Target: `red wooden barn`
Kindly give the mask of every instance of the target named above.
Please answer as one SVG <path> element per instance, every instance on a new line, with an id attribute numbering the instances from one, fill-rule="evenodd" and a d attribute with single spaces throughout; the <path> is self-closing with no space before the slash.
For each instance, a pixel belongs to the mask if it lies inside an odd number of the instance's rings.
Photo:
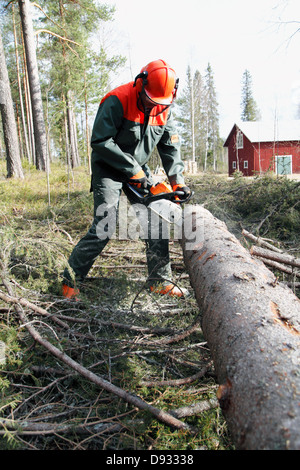
<path id="1" fill-rule="evenodd" d="M 251 176 L 269 171 L 273 171 L 276 174 L 300 174 L 300 120 L 273 123 L 259 121 L 253 122 L 244 122 L 234 125 L 224 145 L 228 150 L 228 169 L 230 177 L 236 171 L 242 172 L 244 176 Z"/>

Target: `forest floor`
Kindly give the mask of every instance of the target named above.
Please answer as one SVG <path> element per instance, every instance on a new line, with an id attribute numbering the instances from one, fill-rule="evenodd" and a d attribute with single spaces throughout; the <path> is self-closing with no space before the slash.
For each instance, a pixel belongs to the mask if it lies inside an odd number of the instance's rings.
<path id="1" fill-rule="evenodd" d="M 0 365 L 0 449 L 75 450 L 230 450 L 234 449 L 216 397 L 218 387 L 209 350 L 201 330 L 201 318 L 183 261 L 180 245 L 173 239 L 170 244 L 173 273 L 177 285 L 190 289 L 191 295 L 184 300 L 162 298 L 145 290 L 146 260 L 143 241 L 113 239 L 99 257 L 81 288 L 80 302 L 66 302 L 61 295 L 62 273 L 72 248 L 90 226 L 92 215 L 92 196 L 89 192 L 90 179 L 85 168 L 78 168 L 68 175 L 65 168 L 53 165 L 49 179 L 50 205 L 45 175 L 27 167 L 24 181 L 0 181 L 0 273 L 0 339 L 6 346 L 6 354 Z M 290 253 L 299 256 L 300 251 L 299 236 L 300 230 L 299 183 L 282 178 L 267 177 L 250 180 L 213 175 L 196 175 L 186 179 L 195 191 L 193 204 L 202 204 L 217 217 L 226 222 L 229 229 L 247 246 L 241 234 L 243 228 L 274 241 Z M 101 387 L 71 367 L 34 339 L 25 325 L 30 324 L 39 335 L 82 367 L 125 392 L 125 399 Z M 179 429 L 159 420 L 147 408 L 143 410 L 125 400 L 127 393 L 138 397 L 142 401 L 175 417 L 190 428 Z M 286 282 L 291 279 L 278 273 Z"/>

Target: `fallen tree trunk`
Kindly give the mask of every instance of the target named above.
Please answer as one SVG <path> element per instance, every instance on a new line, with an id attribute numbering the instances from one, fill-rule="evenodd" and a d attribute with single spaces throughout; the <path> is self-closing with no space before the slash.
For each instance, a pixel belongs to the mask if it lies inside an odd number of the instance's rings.
<path id="1" fill-rule="evenodd" d="M 202 317 L 201 322 L 202 330 L 211 352 L 215 367 L 219 386 L 217 395 L 230 432 L 237 448 L 250 450 L 275 449 L 300 449 L 300 377 L 299 373 L 300 355 L 300 301 L 288 287 L 277 283 L 275 276 L 260 260 L 253 258 L 250 254 L 228 230 L 225 224 L 212 216 L 210 212 L 200 206 L 194 206 L 189 209 L 189 215 L 185 214 L 185 222 L 182 240 L 182 245 L 185 261 Z M 185 226 L 192 227 L 195 242 L 191 243 L 191 233 L 186 235 Z"/>

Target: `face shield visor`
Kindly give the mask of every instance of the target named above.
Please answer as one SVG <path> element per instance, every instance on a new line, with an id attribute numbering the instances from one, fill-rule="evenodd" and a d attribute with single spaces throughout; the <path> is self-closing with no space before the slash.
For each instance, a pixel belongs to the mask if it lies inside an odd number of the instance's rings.
<path id="1" fill-rule="evenodd" d="M 168 94 L 168 89 L 166 95 L 160 96 L 157 94 L 153 93 L 153 86 L 151 87 L 148 82 L 148 72 L 143 70 L 135 79 L 134 86 L 136 86 L 138 79 L 141 79 L 141 85 L 139 86 L 140 92 L 138 96 L 138 106 L 141 111 L 146 112 L 152 116 L 156 116 L 160 114 L 170 107 L 176 97 L 179 81 L 178 77 L 175 81 L 175 84 L 172 90 Z"/>

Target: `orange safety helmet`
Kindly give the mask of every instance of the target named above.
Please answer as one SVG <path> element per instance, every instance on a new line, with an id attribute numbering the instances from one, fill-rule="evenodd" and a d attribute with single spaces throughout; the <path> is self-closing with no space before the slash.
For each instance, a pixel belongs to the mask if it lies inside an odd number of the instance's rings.
<path id="1" fill-rule="evenodd" d="M 142 68 L 141 72 L 136 76 L 134 84 L 140 92 L 144 92 L 151 101 L 157 105 L 165 105 L 167 106 L 171 105 L 176 96 L 179 80 L 176 76 L 174 69 L 169 66 L 166 62 L 160 59 L 150 62 L 149 64 Z"/>

